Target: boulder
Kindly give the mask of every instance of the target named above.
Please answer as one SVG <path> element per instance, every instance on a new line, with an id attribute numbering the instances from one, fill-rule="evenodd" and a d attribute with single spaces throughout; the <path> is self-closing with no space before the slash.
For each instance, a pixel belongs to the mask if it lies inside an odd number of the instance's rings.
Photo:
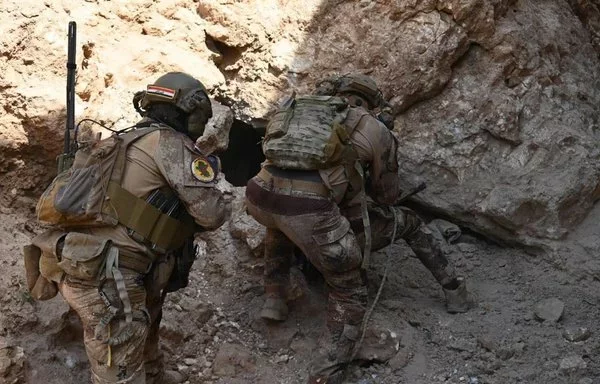
<path id="1" fill-rule="evenodd" d="M 585 360 L 581 356 L 575 355 L 570 355 L 563 358 L 560 362 L 559 367 L 560 371 L 567 375 L 572 374 L 576 372 L 585 370 L 587 368 L 587 364 Z"/>
<path id="2" fill-rule="evenodd" d="M 563 337 L 567 340 L 571 342 L 579 342 L 587 340 L 591 336 L 591 332 L 588 328 L 584 327 L 567 327 L 563 332 Z"/>
<path id="3" fill-rule="evenodd" d="M 209 121 L 202 136 L 196 141 L 196 145 L 199 150 L 206 155 L 226 150 L 228 148 L 229 138 L 229 133 L 234 120 L 234 115 L 230 108 L 214 100 L 211 100 L 213 115 Z"/>
<path id="4" fill-rule="evenodd" d="M 230 229 L 232 237 L 243 241 L 248 245 L 255 256 L 262 257 L 264 250 L 264 240 L 266 232 L 266 228 L 259 223 L 251 216 L 247 212 L 245 202 L 245 187 L 235 188 L 235 199 L 232 204 L 232 216 L 230 220 Z"/>

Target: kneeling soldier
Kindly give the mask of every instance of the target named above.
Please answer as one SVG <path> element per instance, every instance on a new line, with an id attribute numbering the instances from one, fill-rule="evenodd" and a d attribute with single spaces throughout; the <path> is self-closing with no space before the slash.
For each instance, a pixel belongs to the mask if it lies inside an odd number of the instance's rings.
<path id="1" fill-rule="evenodd" d="M 382 96 L 374 81 L 367 76 L 355 75 L 325 80 L 317 87 L 316 96 L 302 96 L 291 100 L 269 122 L 263 144 L 266 160 L 259 174 L 248 182 L 246 193 L 248 211 L 256 220 L 267 227 L 265 250 L 265 282 L 266 300 L 260 315 L 265 319 L 284 321 L 288 311 L 284 294 L 289 278 L 289 269 L 294 245 L 298 246 L 310 261 L 323 275 L 330 289 L 327 325 L 332 337 L 332 350 L 325 356 L 318 358 L 311 367 L 309 383 L 336 383 L 341 381 L 341 367 L 350 362 L 367 304 L 367 288 L 360 269 L 366 253 L 389 245 L 396 220 L 398 237 L 406 240 L 420 259 L 442 285 L 447 296 L 449 312 L 461 312 L 469 309 L 469 300 L 463 279 L 458 278 L 429 231 L 415 214 L 408 209 L 391 207 L 401 196 L 396 155 L 397 143 L 392 133 L 372 114 L 372 110 L 382 105 Z M 370 226 L 377 228 L 371 239 Z M 368 183 L 364 174 L 368 170 Z"/>

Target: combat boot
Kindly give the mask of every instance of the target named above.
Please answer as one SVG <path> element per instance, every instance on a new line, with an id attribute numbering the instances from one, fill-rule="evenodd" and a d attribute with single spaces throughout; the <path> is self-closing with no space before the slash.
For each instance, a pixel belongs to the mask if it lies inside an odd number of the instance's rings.
<path id="1" fill-rule="evenodd" d="M 344 368 L 351 362 L 353 355 L 354 349 L 359 338 L 359 327 L 351 325 L 345 324 L 342 331 L 336 335 L 332 335 L 332 343 L 325 355 L 318 356 L 311 364 L 311 373 L 308 380 L 308 384 L 343 384 L 345 376 Z"/>
<path id="2" fill-rule="evenodd" d="M 474 307 L 474 300 L 472 296 L 468 291 L 466 285 L 465 279 L 462 277 L 458 277 L 457 280 L 459 284 L 457 288 L 452 290 L 448 289 L 443 289 L 446 298 L 446 302 L 447 312 L 452 314 L 457 313 L 465 313 L 470 309 Z"/>
<path id="3" fill-rule="evenodd" d="M 286 302 L 286 298 L 283 292 L 283 288 L 279 285 L 270 285 L 265 287 L 265 301 L 261 310 L 260 315 L 261 318 L 268 320 L 281 322 L 286 320 L 288 315 L 288 307 Z"/>

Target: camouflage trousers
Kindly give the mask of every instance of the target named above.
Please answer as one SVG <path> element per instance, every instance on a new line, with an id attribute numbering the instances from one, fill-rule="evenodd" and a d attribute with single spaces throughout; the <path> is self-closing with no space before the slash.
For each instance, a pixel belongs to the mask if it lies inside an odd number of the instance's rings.
<path id="1" fill-rule="evenodd" d="M 404 239 L 424 266 L 429 270 L 440 285 L 444 286 L 453 282 L 456 278 L 456 273 L 453 266 L 446 257 L 440 244 L 432 232 L 412 210 L 404 207 L 391 207 L 378 205 L 374 202 L 368 201 L 368 211 L 371 228 L 372 243 L 371 250 L 376 251 L 385 247 L 391 243 L 394 227 L 394 220 L 396 220 L 396 234 L 395 241 Z M 341 206 L 341 213 L 348 219 L 362 249 L 364 245 L 364 228 L 360 206 L 347 207 Z"/>
<path id="2" fill-rule="evenodd" d="M 328 350 L 316 354 L 310 368 L 311 379 L 322 380 L 339 375 L 343 366 L 350 362 L 353 349 L 358 338 L 367 303 L 367 288 L 361 269 L 364 234 L 360 207 L 340 208 L 328 198 L 288 189 L 279 189 L 255 177 L 248 183 L 246 191 L 246 203 L 249 214 L 266 227 L 264 270 L 264 283 L 267 294 L 277 291 L 281 294 L 289 283 L 291 262 L 295 245 L 300 249 L 315 268 L 321 272 L 329 287 L 327 324 L 332 337 Z M 422 262 L 442 285 L 455 281 L 454 271 L 430 231 L 413 212 L 405 208 L 395 208 L 396 215 L 387 207 L 383 207 L 370 203 L 368 209 L 372 230 L 372 249 L 376 250 L 390 244 L 395 224 L 398 239 L 404 238 Z"/>
<path id="3" fill-rule="evenodd" d="M 115 307 L 120 306 L 119 295 L 113 281 L 109 280 L 99 286 L 99 282 L 76 279 L 67 276 L 60 285 L 60 291 L 65 300 L 81 319 L 84 332 L 84 342 L 90 365 L 92 384 L 159 384 L 164 371 L 161 353 L 159 347 L 159 328 L 162 315 L 162 305 L 165 297 L 160 294 L 173 268 L 173 260 L 163 259 L 156 262 L 151 272 L 146 276 L 131 270 L 121 268 L 132 309 L 133 321 L 127 325 L 124 318 L 118 316 L 107 323 L 106 327 L 101 326 L 104 320 L 111 317 L 108 302 Z M 116 345 L 110 346 L 105 342 L 111 337 L 115 339 L 121 338 L 123 342 L 117 341 Z"/>
<path id="4" fill-rule="evenodd" d="M 264 278 L 266 291 L 287 286 L 289 279 L 289 272 L 294 246 L 299 247 L 314 267 L 321 272 L 329 287 L 327 326 L 332 334 L 341 334 L 345 324 L 358 325 L 362 322 L 367 302 L 367 287 L 361 275 L 362 254 L 357 240 L 348 220 L 342 216 L 338 207 L 329 198 L 303 193 L 273 189 L 261 184 L 259 180 L 252 179 L 248 184 L 246 192 L 248 213 L 267 228 L 265 243 L 265 265 Z"/>

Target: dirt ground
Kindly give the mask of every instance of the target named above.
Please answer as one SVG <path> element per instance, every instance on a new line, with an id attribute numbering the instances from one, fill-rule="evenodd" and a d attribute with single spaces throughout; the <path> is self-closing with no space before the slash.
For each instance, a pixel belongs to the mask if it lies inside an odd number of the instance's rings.
<path id="1" fill-rule="evenodd" d="M 361 355 L 373 357 L 376 361 L 348 368 L 348 383 L 358 384 L 385 383 L 479 383 L 500 384 L 523 383 L 565 383 L 588 384 L 600 383 L 600 309 L 600 281 L 586 266 L 598 256 L 584 245 L 594 241 L 600 210 L 597 206 L 586 224 L 592 236 L 573 236 L 573 242 L 580 245 L 570 247 L 567 240 L 560 249 L 578 252 L 576 264 L 564 262 L 575 255 L 566 254 L 551 257 L 498 246 L 464 233 L 457 243 L 449 246 L 450 256 L 468 280 L 470 288 L 477 296 L 478 307 L 465 314 L 450 315 L 445 312 L 442 290 L 402 241 L 392 247 L 389 277 L 372 317 Z M 168 297 L 162 329 L 163 348 L 168 366 L 187 375 L 188 383 L 238 384 L 245 383 L 271 383 L 292 384 L 305 383 L 307 366 L 325 335 L 324 318 L 327 290 L 319 276 L 294 271 L 304 296 L 293 302 L 289 319 L 284 324 L 267 324 L 257 317 L 262 302 L 261 259 L 254 256 L 242 242 L 231 237 L 227 225 L 219 231 L 204 235 L 200 242 L 204 251 L 195 265 L 189 287 Z M 88 383 L 87 363 L 77 319 L 59 297 L 46 302 L 33 302 L 26 291 L 20 249 L 41 228 L 35 224 L 30 199 L 6 199 L 0 211 L 0 299 L 3 307 L 0 316 L 0 383 Z M 537 303 L 554 297 L 564 304 L 564 312 L 558 322 L 539 320 L 534 313 Z M 369 275 L 371 300 L 375 295 L 386 266 L 386 252 L 377 252 Z"/>

